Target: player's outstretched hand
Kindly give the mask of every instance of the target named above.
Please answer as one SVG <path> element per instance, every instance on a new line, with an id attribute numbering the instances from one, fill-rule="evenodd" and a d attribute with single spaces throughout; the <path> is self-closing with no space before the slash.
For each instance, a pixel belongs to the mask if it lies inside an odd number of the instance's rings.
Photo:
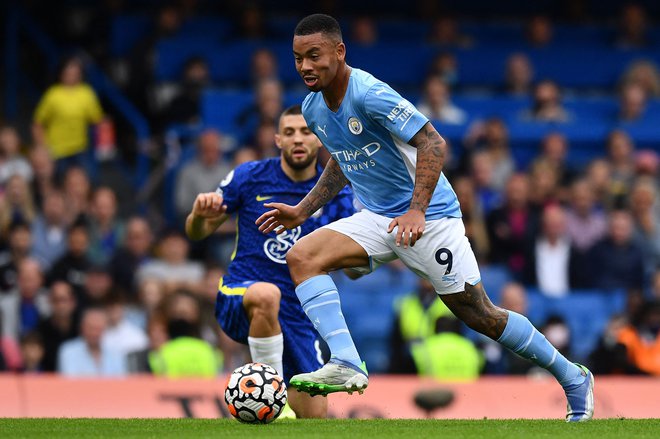
<path id="1" fill-rule="evenodd" d="M 289 229 L 295 228 L 304 222 L 307 218 L 303 211 L 297 206 L 292 206 L 281 203 L 265 203 L 264 206 L 271 209 L 260 216 L 255 222 L 261 232 L 267 234 L 274 230 L 278 235 Z"/>
<path id="2" fill-rule="evenodd" d="M 417 240 L 421 238 L 425 229 L 425 214 L 418 210 L 409 210 L 404 214 L 393 219 L 388 226 L 388 233 L 391 233 L 398 225 L 395 242 L 397 246 L 400 246 L 403 241 L 403 248 L 407 248 L 409 243 L 412 248 Z"/>
<path id="3" fill-rule="evenodd" d="M 202 193 L 197 196 L 194 202 L 192 212 L 193 216 L 206 219 L 214 219 L 219 218 L 224 215 L 227 209 L 227 206 L 223 204 L 223 198 L 220 194 L 213 192 Z"/>

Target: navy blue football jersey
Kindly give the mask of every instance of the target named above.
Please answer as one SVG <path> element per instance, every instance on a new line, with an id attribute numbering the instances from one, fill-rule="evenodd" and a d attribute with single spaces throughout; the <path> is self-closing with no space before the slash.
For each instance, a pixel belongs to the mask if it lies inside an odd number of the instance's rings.
<path id="1" fill-rule="evenodd" d="M 280 235 L 273 232 L 266 235 L 260 232 L 255 224 L 256 219 L 268 210 L 263 203 L 278 202 L 296 206 L 317 183 L 323 169 L 318 167 L 316 177 L 302 182 L 295 182 L 288 177 L 281 168 L 280 157 L 258 161 L 245 163 L 232 170 L 218 187 L 217 192 L 223 195 L 228 214 L 235 214 L 237 218 L 237 243 L 228 271 L 222 280 L 225 284 L 249 281 L 264 281 L 273 283 L 280 287 L 283 296 L 290 295 L 298 303 L 285 259 L 286 254 L 296 241 L 316 229 L 336 220 L 352 215 L 355 211 L 353 204 L 353 193 L 347 185 L 337 196 L 318 211 L 303 224 Z"/>

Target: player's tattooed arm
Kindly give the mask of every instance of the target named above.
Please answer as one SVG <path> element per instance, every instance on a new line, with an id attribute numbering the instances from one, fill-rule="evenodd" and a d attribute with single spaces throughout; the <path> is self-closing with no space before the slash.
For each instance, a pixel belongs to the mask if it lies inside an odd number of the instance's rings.
<path id="1" fill-rule="evenodd" d="M 430 122 L 427 122 L 417 134 L 408 142 L 417 149 L 417 157 L 415 185 L 410 206 L 410 210 L 418 210 L 424 213 L 426 212 L 435 189 L 444 164 L 446 143 Z"/>
<path id="2" fill-rule="evenodd" d="M 308 218 L 335 197 L 346 185 L 348 181 L 344 175 L 338 163 L 332 158 L 330 158 L 321 176 L 316 184 L 300 203 L 300 207 Z"/>

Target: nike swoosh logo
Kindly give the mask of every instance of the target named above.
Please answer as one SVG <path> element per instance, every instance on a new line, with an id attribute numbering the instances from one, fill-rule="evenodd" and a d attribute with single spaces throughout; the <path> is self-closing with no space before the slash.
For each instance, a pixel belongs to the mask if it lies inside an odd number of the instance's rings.
<path id="1" fill-rule="evenodd" d="M 256 197 L 256 201 L 260 202 L 263 201 L 273 198 L 273 196 L 267 196 L 269 195 L 264 196 L 258 195 Z"/>

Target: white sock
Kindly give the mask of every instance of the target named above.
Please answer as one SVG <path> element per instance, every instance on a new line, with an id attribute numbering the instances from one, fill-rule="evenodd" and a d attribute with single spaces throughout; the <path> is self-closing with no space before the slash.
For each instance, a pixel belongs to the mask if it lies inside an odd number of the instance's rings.
<path id="1" fill-rule="evenodd" d="M 282 359 L 284 346 L 283 343 L 283 335 L 282 333 L 269 337 L 248 337 L 248 343 L 253 363 L 254 362 L 266 363 L 276 369 L 279 375 L 283 377 L 283 361 Z"/>

